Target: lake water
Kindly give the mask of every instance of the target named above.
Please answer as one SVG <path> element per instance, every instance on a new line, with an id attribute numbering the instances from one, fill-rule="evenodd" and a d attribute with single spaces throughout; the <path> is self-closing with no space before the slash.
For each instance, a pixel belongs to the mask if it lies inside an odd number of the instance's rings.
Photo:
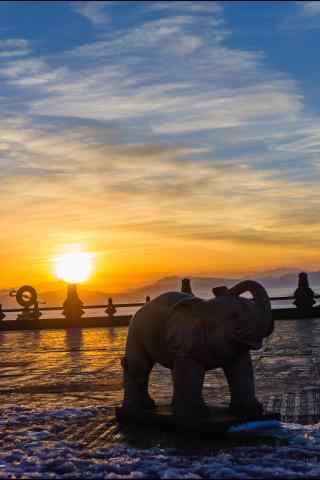
<path id="1" fill-rule="evenodd" d="M 53 402 L 60 402 L 81 405 L 87 404 L 88 399 L 98 404 L 116 405 L 120 402 L 122 394 L 122 372 L 119 359 L 123 356 L 127 332 L 127 328 L 101 328 L 97 329 L 78 329 L 7 332 L 0 332 L 0 393 L 6 402 L 13 398 L 21 404 L 47 401 L 51 398 Z M 320 358 L 320 321 L 315 320 L 283 321 L 276 322 L 275 330 L 261 351 L 252 353 L 256 370 L 258 395 L 267 403 L 270 395 L 280 394 L 284 392 L 302 389 L 307 385 L 318 383 L 318 362 Z M 228 395 L 228 388 L 220 370 L 207 373 L 204 390 L 207 398 L 221 403 Z M 171 379 L 168 370 L 157 366 L 152 375 L 151 390 L 157 400 L 167 402 L 171 395 Z"/>

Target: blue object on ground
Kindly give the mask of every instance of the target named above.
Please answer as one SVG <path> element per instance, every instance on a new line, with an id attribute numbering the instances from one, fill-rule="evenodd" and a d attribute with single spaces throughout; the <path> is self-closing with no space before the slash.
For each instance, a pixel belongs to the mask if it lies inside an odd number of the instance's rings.
<path id="1" fill-rule="evenodd" d="M 258 420 L 256 421 L 251 421 L 232 426 L 228 429 L 228 433 L 248 432 L 251 431 L 261 431 L 273 429 L 279 429 L 281 426 L 281 422 L 277 420 Z"/>

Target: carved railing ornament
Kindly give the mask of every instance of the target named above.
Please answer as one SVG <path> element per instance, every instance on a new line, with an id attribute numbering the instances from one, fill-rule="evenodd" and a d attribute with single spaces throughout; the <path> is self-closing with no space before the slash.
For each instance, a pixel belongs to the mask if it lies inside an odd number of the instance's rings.
<path id="1" fill-rule="evenodd" d="M 111 320 L 113 318 L 117 310 L 113 303 L 112 298 L 109 298 L 108 300 L 108 304 L 106 309 L 105 312 Z"/>
<path id="2" fill-rule="evenodd" d="M 42 314 L 39 309 L 39 305 L 38 300 L 37 293 L 36 289 L 29 285 L 25 285 L 16 290 L 12 290 L 9 295 L 16 298 L 17 303 L 23 307 L 24 307 L 20 314 L 17 316 L 17 320 L 25 320 L 38 319 Z"/>
<path id="3" fill-rule="evenodd" d="M 310 287 L 307 273 L 303 272 L 299 274 L 299 278 L 298 287 L 294 293 L 294 303 L 299 310 L 307 315 L 310 311 L 315 303 L 315 295 L 313 291 Z"/>
<path id="4" fill-rule="evenodd" d="M 84 312 L 83 308 L 83 303 L 78 295 L 77 288 L 76 284 L 68 284 L 68 290 L 67 297 L 63 305 L 63 314 L 68 320 L 75 321 L 83 316 Z"/>
<path id="5" fill-rule="evenodd" d="M 186 293 L 192 295 L 193 295 L 192 289 L 191 286 L 190 279 L 186 278 L 185 277 L 182 281 L 181 292 Z"/>

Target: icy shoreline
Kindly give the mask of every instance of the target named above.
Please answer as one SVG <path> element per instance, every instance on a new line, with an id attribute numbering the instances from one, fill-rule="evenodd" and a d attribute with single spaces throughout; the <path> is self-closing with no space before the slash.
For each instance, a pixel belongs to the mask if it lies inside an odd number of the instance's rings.
<path id="1" fill-rule="evenodd" d="M 210 455 L 183 455 L 168 449 L 161 448 L 139 449 L 120 443 L 104 447 L 93 448 L 85 447 L 81 441 L 61 440 L 58 426 L 67 422 L 69 426 L 80 421 L 84 424 L 95 419 L 99 411 L 98 407 L 60 409 L 52 410 L 33 410 L 19 407 L 1 411 L 0 425 L 1 429 L 0 478 L 103 478 L 223 478 L 294 478 L 298 477 L 311 478 L 320 476 L 320 424 L 310 426 L 283 424 L 283 429 L 272 434 L 287 441 L 287 446 L 272 446 L 265 444 L 253 446 L 240 446 L 222 450 Z"/>

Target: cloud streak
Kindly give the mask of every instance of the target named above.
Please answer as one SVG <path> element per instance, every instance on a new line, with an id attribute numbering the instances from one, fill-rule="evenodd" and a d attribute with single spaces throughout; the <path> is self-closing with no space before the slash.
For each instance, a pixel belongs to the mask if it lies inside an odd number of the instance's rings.
<path id="1" fill-rule="evenodd" d="M 0 39 L 0 58 L 4 58 L 4 59 L 12 57 L 22 57 L 32 53 L 32 51 L 28 41 L 22 38 L 10 38 L 8 39 Z"/>
<path id="2" fill-rule="evenodd" d="M 318 1 L 297 1 L 293 3 L 295 7 L 294 11 L 289 10 L 288 14 L 279 24 L 279 29 L 289 32 L 318 29 L 319 25 L 320 5 Z"/>
<path id="3" fill-rule="evenodd" d="M 308 17 L 311 17 L 320 15 L 320 6 L 319 2 L 313 1 L 298 1 L 297 4 L 302 10 L 302 14 Z"/>
<path id="4" fill-rule="evenodd" d="M 3 192 L 12 208 L 22 205 L 29 211 L 29 219 L 40 225 L 64 223 L 73 218 L 71 226 L 85 229 L 86 225 L 96 230 L 108 220 L 108 228 L 119 230 L 151 231 L 161 236 L 201 242 L 222 242 L 280 245 L 289 244 L 299 248 L 313 242 L 303 234 L 294 232 L 297 223 L 284 222 L 285 218 L 290 219 L 298 213 L 299 224 L 318 234 L 320 229 L 319 222 L 304 206 L 306 198 L 316 206 L 320 199 L 316 185 L 299 182 L 292 183 L 277 177 L 276 172 L 258 172 L 248 166 L 220 161 L 216 158 L 213 162 L 184 162 L 182 169 L 181 159 L 194 153 L 183 147 L 167 148 L 153 146 L 137 147 L 103 146 L 98 142 L 87 145 L 88 132 L 76 131 L 67 135 L 50 133 L 31 125 L 23 129 L 14 127 L 9 129 L 2 128 L 2 180 Z M 60 205 L 68 205 L 65 218 L 61 219 Z M 15 156 L 4 166 L 8 151 L 15 151 Z M 117 205 L 117 212 L 113 213 L 113 205 Z M 304 214 L 308 220 L 303 224 Z M 86 211 L 90 217 L 90 222 L 86 217 Z M 43 168 L 44 163 L 51 168 Z M 243 217 L 247 221 L 242 224 Z"/>
<path id="5" fill-rule="evenodd" d="M 89 1 L 74 1 L 70 2 L 72 9 L 77 13 L 83 17 L 97 27 L 104 25 L 110 21 L 110 16 L 106 11 L 106 7 L 113 2 L 107 1 L 95 1 L 91 0 Z"/>

